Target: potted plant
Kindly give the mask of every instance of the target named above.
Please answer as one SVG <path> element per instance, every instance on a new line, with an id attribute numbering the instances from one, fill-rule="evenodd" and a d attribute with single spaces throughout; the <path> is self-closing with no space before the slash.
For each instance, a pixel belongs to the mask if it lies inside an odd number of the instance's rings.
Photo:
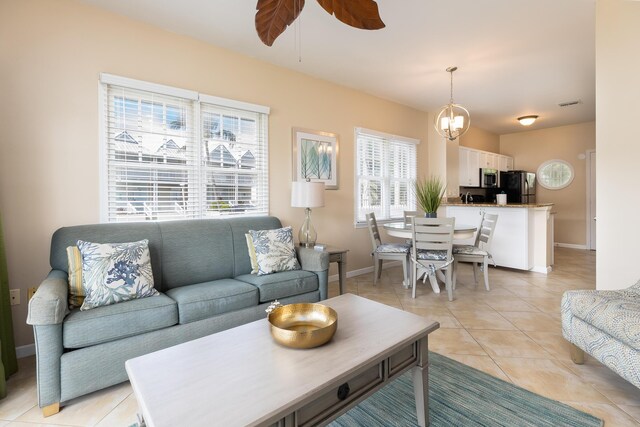
<path id="1" fill-rule="evenodd" d="M 445 185 L 440 177 L 432 175 L 428 178 L 417 179 L 414 183 L 414 192 L 417 202 L 421 209 L 425 212 L 425 216 L 429 218 L 435 218 L 445 192 Z"/>

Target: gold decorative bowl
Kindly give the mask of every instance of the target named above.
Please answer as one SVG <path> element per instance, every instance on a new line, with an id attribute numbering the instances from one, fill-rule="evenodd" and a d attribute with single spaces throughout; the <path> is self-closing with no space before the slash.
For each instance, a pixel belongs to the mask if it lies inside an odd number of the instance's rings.
<path id="1" fill-rule="evenodd" d="M 268 316 L 272 338 L 280 344 L 287 347 L 301 349 L 307 349 L 320 346 L 331 340 L 337 328 L 337 314 L 335 310 L 322 304 L 312 303 L 298 303 L 279 306 L 271 310 Z"/>

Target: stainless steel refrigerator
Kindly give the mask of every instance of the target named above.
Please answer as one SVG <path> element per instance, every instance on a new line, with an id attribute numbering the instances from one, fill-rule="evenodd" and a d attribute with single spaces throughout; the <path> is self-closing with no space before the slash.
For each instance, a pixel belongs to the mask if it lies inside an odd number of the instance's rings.
<path id="1" fill-rule="evenodd" d="M 510 171 L 501 173 L 500 181 L 501 187 L 499 188 L 507 194 L 507 203 L 514 203 L 531 204 L 536 203 L 536 182 L 535 173 L 523 171 Z"/>

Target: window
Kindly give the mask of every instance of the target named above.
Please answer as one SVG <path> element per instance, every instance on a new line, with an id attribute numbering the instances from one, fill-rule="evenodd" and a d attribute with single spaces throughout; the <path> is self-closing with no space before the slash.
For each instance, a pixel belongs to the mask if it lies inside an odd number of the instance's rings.
<path id="1" fill-rule="evenodd" d="M 379 132 L 361 128 L 356 128 L 356 200 L 355 219 L 356 225 L 365 225 L 365 214 L 374 212 L 378 221 L 402 219 L 404 210 L 415 210 L 417 205 L 413 191 L 413 183 L 416 178 L 416 147 L 419 141 L 413 139 L 386 134 Z"/>
<path id="2" fill-rule="evenodd" d="M 110 75 L 102 74 L 102 124 L 104 136 L 102 170 L 102 214 L 105 221 L 118 222 L 216 217 L 223 215 L 268 214 L 267 114 L 268 108 L 200 94 L 194 92 Z"/>
<path id="3" fill-rule="evenodd" d="M 563 160 L 557 159 L 544 162 L 537 170 L 538 181 L 542 187 L 552 190 L 558 190 L 567 187 L 573 181 L 574 175 L 574 170 L 571 164 Z"/>

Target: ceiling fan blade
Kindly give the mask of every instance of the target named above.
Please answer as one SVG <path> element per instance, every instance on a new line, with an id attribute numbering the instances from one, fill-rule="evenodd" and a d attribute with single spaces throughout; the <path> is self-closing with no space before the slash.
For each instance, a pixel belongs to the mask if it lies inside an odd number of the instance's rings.
<path id="1" fill-rule="evenodd" d="M 317 0 L 320 5 L 330 14 L 335 16 L 338 20 L 344 23 L 355 28 L 371 30 L 380 29 L 386 27 L 380 17 L 376 1 L 372 0 Z"/>
<path id="2" fill-rule="evenodd" d="M 258 35 L 265 45 L 272 46 L 276 38 L 285 31 L 286 28 L 297 18 L 305 4 L 305 0 L 258 0 L 256 8 L 257 10 L 255 17 L 255 24 Z"/>

